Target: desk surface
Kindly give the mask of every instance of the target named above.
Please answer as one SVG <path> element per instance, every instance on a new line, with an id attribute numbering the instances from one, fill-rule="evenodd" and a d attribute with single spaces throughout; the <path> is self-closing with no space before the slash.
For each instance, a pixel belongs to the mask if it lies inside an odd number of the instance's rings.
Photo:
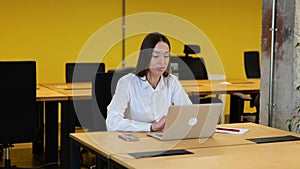
<path id="1" fill-rule="evenodd" d="M 92 93 L 92 83 L 55 83 L 53 84 L 42 84 L 38 85 L 37 92 L 37 101 L 64 101 L 68 100 L 79 99 L 90 100 Z M 191 95 L 201 93 L 206 94 L 207 92 L 211 94 L 211 88 L 209 87 L 211 82 L 206 81 L 199 80 L 201 81 L 181 81 L 187 93 Z M 213 137 L 217 139 L 206 142 L 202 146 L 222 146 L 232 144 L 232 136 L 223 138 L 222 141 L 218 141 L 221 136 L 217 136 L 220 134 L 217 134 Z M 179 144 L 175 143 L 177 147 L 189 148 L 195 144 L 199 147 L 201 147 L 199 141 L 185 140 Z M 112 151 L 106 146 L 104 150 L 96 149 L 105 156 L 110 157 L 111 153 L 119 153 L 126 152 L 126 149 L 116 149 Z M 46 121 L 51 121 L 47 122 L 47 126 L 54 121 L 54 126 L 56 122 L 57 124 L 57 119 L 53 120 L 51 117 L 54 116 L 50 112 L 57 111 L 57 108 L 49 108 L 49 106 L 46 106 L 45 111 L 49 114 L 46 118 Z M 244 80 L 240 80 L 235 83 L 239 87 L 238 91 L 244 91 L 249 93 L 249 87 L 245 87 Z M 239 139 L 234 139 L 236 144 L 245 144 L 247 141 Z M 160 149 L 165 148 L 171 146 L 168 144 L 164 144 L 162 148 L 157 146 L 156 149 Z M 69 134 L 68 128 L 64 127 L 65 131 L 60 134 Z M 47 142 L 52 142 L 51 136 L 48 133 L 49 137 L 46 137 Z M 153 138 L 149 138 L 145 140 L 148 144 L 152 144 L 154 140 L 150 141 L 148 140 Z M 61 158 L 66 157 L 66 151 L 62 151 Z M 95 144 L 93 140 L 91 140 L 91 146 L 98 146 L 98 144 Z M 65 143 L 66 141 L 65 137 L 61 137 L 61 142 Z M 259 85 L 255 84 L 256 88 L 255 91 L 259 91 Z M 199 86 L 206 86 L 205 90 L 200 88 L 196 88 Z M 222 87 L 222 91 L 223 93 L 230 88 L 227 88 L 226 90 Z M 62 121 L 69 121 L 69 119 L 62 118 Z M 140 149 L 133 149 L 136 150 L 142 150 L 143 146 L 140 146 Z M 57 149 L 57 147 L 52 147 L 48 149 Z M 52 156 L 54 155 L 48 153 L 48 156 Z M 70 124 L 64 123 L 67 127 Z M 250 82 L 251 87 L 254 82 Z M 196 86 L 192 85 L 197 82 Z M 82 141 L 86 142 L 87 139 Z M 111 145 L 108 142 L 107 145 Z M 47 120 L 49 118 L 50 116 L 50 120 Z M 56 135 L 58 134 L 51 134 Z M 98 137 L 97 136 L 92 137 Z"/>
<path id="2" fill-rule="evenodd" d="M 258 78 L 254 78 L 250 79 L 232 79 L 216 80 L 180 80 L 181 84 L 184 86 L 194 86 L 201 85 L 210 85 L 212 83 L 218 83 L 227 85 L 234 84 L 260 84 L 260 79 Z"/>
<path id="3" fill-rule="evenodd" d="M 254 143 L 237 137 L 233 135 L 227 135 L 216 133 L 212 139 L 192 139 L 184 140 L 164 141 L 160 141 L 156 139 L 149 137 L 144 133 L 130 133 L 140 138 L 140 141 L 127 142 L 119 138 L 118 139 L 118 134 L 121 134 L 121 132 L 97 132 L 93 133 L 71 133 L 70 136 L 71 138 L 102 155 L 109 159 L 112 154 L 129 153 L 160 150 L 178 149 L 197 148 L 203 147 L 224 146 L 235 144 L 252 144 Z"/>
<path id="4" fill-rule="evenodd" d="M 102 132 L 80 133 L 71 133 L 70 136 L 72 139 L 104 156 L 108 158 L 113 154 L 117 154 L 138 152 L 153 151 L 158 150 L 181 149 L 185 149 L 215 147 L 219 147 L 236 145 L 240 145 L 255 144 L 255 143 L 245 139 L 252 138 L 261 137 L 280 136 L 290 134 L 290 132 L 251 123 L 238 123 L 236 124 L 222 124 L 221 126 L 233 127 L 246 128 L 250 129 L 246 134 L 242 135 L 223 134 L 219 133 L 215 133 L 213 137 L 209 139 L 190 139 L 184 140 L 164 141 L 160 141 L 151 137 L 147 136 L 146 133 L 130 133 L 137 136 L 141 139 L 139 141 L 131 142 L 127 142 L 117 137 L 120 132 Z"/>
<path id="5" fill-rule="evenodd" d="M 241 80 L 225 80 L 227 81 L 221 80 L 182 80 L 180 81 L 182 85 L 185 90 L 189 95 L 208 94 L 228 94 L 236 92 L 254 93 L 258 93 L 260 89 L 260 79 L 245 79 Z M 78 82 L 74 83 L 60 83 L 42 84 L 39 85 L 50 89 L 56 92 L 60 93 L 69 97 L 69 99 L 91 99 L 92 91 L 92 84 L 89 82 Z"/>
<path id="6" fill-rule="evenodd" d="M 78 82 L 76 83 L 58 83 L 44 84 L 40 84 L 40 85 L 45 87 L 62 94 L 66 96 L 70 99 L 91 99 L 92 91 L 92 84 L 89 82 Z"/>
<path id="7" fill-rule="evenodd" d="M 39 85 L 37 86 L 36 95 L 36 100 L 39 101 L 57 101 L 68 100 L 68 97 L 65 95 L 56 91 L 50 89 L 41 85 Z"/>
<path id="8" fill-rule="evenodd" d="M 216 147 L 200 149 L 189 149 L 187 150 L 194 153 L 194 154 L 148 158 L 136 159 L 132 157 L 127 154 L 116 154 L 111 157 L 113 161 L 117 162 L 127 168 L 141 168 L 145 169 L 149 168 L 162 168 L 166 169 L 183 168 L 196 169 L 201 168 L 218 169 L 222 168 L 223 169 L 254 169 L 276 169 L 291 168 L 295 169 L 300 167 L 298 162 L 299 158 L 300 145 L 300 141 L 295 141 L 293 142 L 287 142 L 263 144 L 255 144 L 235 146 L 220 147 Z"/>
<path id="9" fill-rule="evenodd" d="M 235 92 L 250 93 L 258 93 L 260 89 L 260 79 L 246 79 L 242 80 L 197 80 L 193 81 L 189 80 L 182 80 L 180 81 L 183 86 L 185 90 L 189 95 L 206 94 L 230 94 Z"/>

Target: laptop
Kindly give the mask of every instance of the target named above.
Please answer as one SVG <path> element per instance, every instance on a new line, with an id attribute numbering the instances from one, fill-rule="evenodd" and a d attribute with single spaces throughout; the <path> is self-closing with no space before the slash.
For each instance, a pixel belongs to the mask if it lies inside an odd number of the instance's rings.
<path id="1" fill-rule="evenodd" d="M 179 140 L 183 139 L 202 138 L 208 138 L 213 135 L 219 120 L 222 110 L 222 103 L 211 103 L 209 104 L 203 104 L 181 105 L 171 105 L 169 108 L 164 130 L 160 132 L 148 132 L 147 135 L 151 136 L 160 140 Z"/>

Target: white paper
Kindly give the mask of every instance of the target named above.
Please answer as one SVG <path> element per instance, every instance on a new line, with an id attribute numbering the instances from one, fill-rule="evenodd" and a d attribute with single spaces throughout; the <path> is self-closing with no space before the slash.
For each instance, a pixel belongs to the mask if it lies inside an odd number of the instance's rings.
<path id="1" fill-rule="evenodd" d="M 219 127 L 217 128 L 222 128 L 220 129 L 216 129 L 215 132 L 219 133 L 232 134 L 244 134 L 249 131 L 249 129 L 243 128 L 235 128 L 223 127 Z M 223 129 L 224 130 L 220 130 L 222 129 Z M 233 131 L 230 131 L 231 130 Z"/>

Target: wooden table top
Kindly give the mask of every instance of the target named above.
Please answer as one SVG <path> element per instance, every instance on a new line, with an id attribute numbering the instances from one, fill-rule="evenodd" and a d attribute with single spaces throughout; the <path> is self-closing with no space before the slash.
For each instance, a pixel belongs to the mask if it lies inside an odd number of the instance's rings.
<path id="1" fill-rule="evenodd" d="M 246 79 L 242 80 L 194 80 L 196 81 L 188 80 L 182 80 L 180 81 L 182 85 L 185 90 L 189 95 L 208 94 L 230 94 L 235 92 L 250 93 L 258 93 L 260 89 L 260 79 Z"/>
<path id="2" fill-rule="evenodd" d="M 64 100 L 68 100 L 68 96 L 65 95 L 56 91 L 50 89 L 41 85 L 39 85 L 37 86 L 36 95 L 36 100 L 39 101 L 51 101 Z"/>
<path id="3" fill-rule="evenodd" d="M 141 139 L 139 141 L 127 142 L 117 137 L 123 132 L 101 132 L 79 133 L 74 133 L 70 134 L 70 137 L 80 143 L 92 149 L 98 153 L 108 158 L 113 154 L 117 154 L 137 152 L 153 151 L 157 150 L 182 149 L 202 148 L 215 147 L 219 147 L 237 145 L 256 144 L 245 139 L 252 138 L 261 137 L 280 136 L 290 134 L 290 132 L 251 123 L 238 123 L 234 124 L 223 124 L 220 126 L 234 127 L 243 128 L 247 128 L 250 130 L 245 134 L 241 135 L 225 134 L 219 133 L 215 133 L 212 138 L 206 139 L 188 139 L 184 140 L 162 141 L 156 139 L 146 135 L 146 133 L 130 133 L 137 136 Z"/>
<path id="4" fill-rule="evenodd" d="M 259 144 L 243 144 L 227 146 L 217 146 L 206 148 L 191 148 L 186 150 L 194 154 L 191 154 L 145 158 L 136 159 L 127 153 L 113 154 L 111 155 L 111 159 L 116 162 L 127 168 L 162 168 L 166 169 L 183 168 L 192 168 L 198 169 L 198 168 L 221 169 L 238 169 L 242 168 L 253 169 L 251 168 L 260 169 L 271 169 L 294 168 L 299 168 L 298 160 L 298 156 L 300 149 L 300 141 L 291 141 L 287 142 L 282 142 Z M 239 136 L 246 138 L 256 138 L 278 136 L 294 135 L 299 137 L 300 135 L 295 133 L 291 133 L 286 131 L 249 123 L 243 126 L 250 129 L 248 133 Z M 221 126 L 234 127 L 241 127 L 240 124 L 229 124 Z"/>
<path id="5" fill-rule="evenodd" d="M 209 94 L 230 94 L 235 92 L 252 93 L 258 93 L 260 89 L 260 79 L 245 79 L 243 80 L 187 80 L 180 80 L 181 83 L 186 92 L 190 95 Z M 41 84 L 39 85 L 50 89 L 56 92 L 60 93 L 69 97 L 69 99 L 91 99 L 92 91 L 92 82 L 77 82 L 75 83 L 59 83 Z"/>
<path id="6" fill-rule="evenodd" d="M 78 82 L 76 83 L 56 83 L 44 84 L 40 84 L 40 85 L 55 91 L 67 96 L 70 99 L 86 99 L 88 100 L 92 98 L 92 83 L 90 82 Z"/>
<path id="7" fill-rule="evenodd" d="M 197 86 L 206 85 L 210 85 L 212 83 L 235 84 L 260 84 L 260 79 L 258 78 L 254 78 L 250 79 L 232 79 L 216 80 L 180 80 L 180 83 L 184 86 L 192 86 L 199 85 Z"/>
<path id="8" fill-rule="evenodd" d="M 299 157 L 300 145 L 300 141 L 295 141 L 291 142 L 286 142 L 263 144 L 254 144 L 234 146 L 218 147 L 207 148 L 199 149 L 186 149 L 194 154 L 179 155 L 175 156 L 170 156 L 147 158 L 136 159 L 127 154 L 116 154 L 112 155 L 111 159 L 128 168 L 139 168 L 148 169 L 157 168 L 170 169 L 183 168 L 196 169 L 200 168 L 219 169 L 254 169 L 275 169 L 292 168 L 294 169 L 299 168 L 299 163 L 297 162 Z"/>

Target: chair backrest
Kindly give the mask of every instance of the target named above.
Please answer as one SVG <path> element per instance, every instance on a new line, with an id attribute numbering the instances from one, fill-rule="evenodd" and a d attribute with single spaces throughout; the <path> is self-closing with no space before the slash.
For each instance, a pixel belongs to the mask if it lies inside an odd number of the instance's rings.
<path id="1" fill-rule="evenodd" d="M 33 141 L 36 116 L 36 61 L 0 61 L 0 77 L 1 81 L 0 86 L 1 93 L 0 98 L 0 134 L 0 144 L 8 144 L 29 142 Z"/>
<path id="2" fill-rule="evenodd" d="M 110 103 L 113 95 L 114 95 L 117 83 L 120 78 L 128 73 L 121 72 L 115 71 L 116 72 L 98 73 L 96 74 L 95 81 L 93 81 L 92 88 L 92 100 L 93 114 L 95 114 L 96 118 L 94 118 L 95 122 L 94 121 L 96 130 L 103 128 L 100 123 L 101 120 L 105 120 L 107 116 L 107 107 Z M 100 127 L 98 126 L 96 125 L 100 125 Z"/>
<path id="3" fill-rule="evenodd" d="M 260 78 L 260 67 L 259 52 L 257 51 L 245 51 L 244 54 L 244 65 L 245 71 L 247 78 Z"/>
<path id="4" fill-rule="evenodd" d="M 190 56 L 188 55 L 191 54 L 196 54 L 201 52 L 200 46 L 198 45 L 184 45 L 184 51 L 182 52 L 184 52 L 186 57 Z"/>
<path id="5" fill-rule="evenodd" d="M 191 80 L 195 79 L 198 80 L 205 79 L 203 80 L 208 79 L 208 75 L 203 58 L 195 57 L 177 57 L 174 56 L 170 57 L 170 71 L 171 73 L 179 76 L 178 78 L 181 80 Z"/>
<path id="6" fill-rule="evenodd" d="M 93 77 L 94 78 L 96 73 L 99 72 L 105 72 L 105 64 L 103 63 L 97 63 L 95 62 L 87 63 L 81 62 L 83 63 L 66 63 L 65 72 L 66 82 L 88 82 L 93 81 Z"/>
<path id="7" fill-rule="evenodd" d="M 73 62 L 71 63 L 66 63 L 65 68 L 65 72 L 66 82 L 89 82 L 94 81 L 95 75 L 98 72 L 105 72 L 105 65 L 104 63 L 96 62 Z M 73 106 L 69 108 L 70 113 L 71 112 L 76 113 L 77 118 L 76 123 L 75 125 L 84 127 L 89 130 L 93 128 L 93 125 L 89 122 L 93 119 L 92 110 L 92 104 L 91 100 L 73 100 Z"/>
<path id="8" fill-rule="evenodd" d="M 200 46 L 198 45 L 184 45 L 184 50 L 185 56 L 178 56 L 180 57 L 172 56 L 170 59 L 170 72 L 175 75 L 181 80 L 191 80 L 195 79 L 198 80 L 205 79 L 203 80 L 208 79 L 208 74 L 205 65 L 204 59 L 199 57 L 190 57 L 189 54 L 195 54 L 200 53 Z"/>

